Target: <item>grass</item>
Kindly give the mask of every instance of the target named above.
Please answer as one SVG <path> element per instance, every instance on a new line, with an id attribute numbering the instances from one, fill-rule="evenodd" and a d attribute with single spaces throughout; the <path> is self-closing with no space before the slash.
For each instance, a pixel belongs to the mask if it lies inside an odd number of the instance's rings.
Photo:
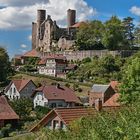
<path id="1" fill-rule="evenodd" d="M 43 83 L 41 84 L 49 85 L 53 83 L 58 83 L 58 82 L 62 85 L 66 85 L 64 84 L 69 83 L 71 88 L 74 86 L 72 85 L 77 83 L 82 90 L 82 92 L 78 92 L 78 91 L 75 92 L 77 96 L 86 96 L 88 95 L 88 91 L 92 88 L 91 87 L 90 85 L 85 85 L 81 83 L 80 85 L 79 82 L 72 83 L 70 80 L 70 82 L 63 80 L 65 81 L 61 81 L 55 80 L 55 78 L 48 77 L 44 76 L 45 77 L 41 76 L 39 77 L 34 75 L 34 76 L 32 75 L 20 73 L 17 74 L 10 79 L 22 79 L 20 78 L 30 79 L 34 81 L 36 85 L 37 84 L 38 86 L 38 83 Z"/>

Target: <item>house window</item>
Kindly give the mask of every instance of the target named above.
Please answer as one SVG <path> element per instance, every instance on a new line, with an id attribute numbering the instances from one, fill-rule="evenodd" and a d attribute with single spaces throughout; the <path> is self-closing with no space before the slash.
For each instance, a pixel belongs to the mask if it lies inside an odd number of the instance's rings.
<path id="1" fill-rule="evenodd" d="M 12 88 L 10 88 L 10 94 L 12 94 Z"/>
<path id="2" fill-rule="evenodd" d="M 44 97 L 42 95 L 42 100 L 44 100 Z"/>
<path id="3" fill-rule="evenodd" d="M 37 100 L 39 100 L 39 93 L 37 96 Z"/>
<path id="4" fill-rule="evenodd" d="M 14 87 L 14 93 L 16 93 L 16 89 Z"/>
<path id="5" fill-rule="evenodd" d="M 53 108 L 57 107 L 56 106 L 56 103 L 52 103 L 51 106 Z"/>
<path id="6" fill-rule="evenodd" d="M 60 123 L 60 128 L 63 129 L 64 125 L 62 121 Z"/>
<path id="7" fill-rule="evenodd" d="M 59 125 L 59 121 L 58 120 L 54 120 L 53 123 L 53 129 L 59 129 L 60 128 Z"/>

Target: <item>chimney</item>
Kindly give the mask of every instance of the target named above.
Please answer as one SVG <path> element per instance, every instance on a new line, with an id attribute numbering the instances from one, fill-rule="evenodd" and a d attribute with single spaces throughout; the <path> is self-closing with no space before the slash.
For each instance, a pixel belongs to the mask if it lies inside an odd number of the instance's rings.
<path id="1" fill-rule="evenodd" d="M 102 101 L 99 97 L 99 99 L 96 99 L 95 102 L 95 108 L 98 112 L 99 111 L 102 109 Z"/>
<path id="2" fill-rule="evenodd" d="M 60 88 L 60 84 L 58 82 L 56 85 L 56 88 L 60 89 L 58 88 Z"/>

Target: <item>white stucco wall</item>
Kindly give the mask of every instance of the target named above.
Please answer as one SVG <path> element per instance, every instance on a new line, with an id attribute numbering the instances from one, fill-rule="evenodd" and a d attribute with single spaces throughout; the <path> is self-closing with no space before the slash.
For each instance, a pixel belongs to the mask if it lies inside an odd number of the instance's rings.
<path id="1" fill-rule="evenodd" d="M 45 98 L 43 93 L 41 92 L 37 92 L 34 97 L 33 101 L 34 105 L 34 107 L 39 106 L 47 106 L 48 104 L 48 100 Z"/>
<path id="2" fill-rule="evenodd" d="M 66 107 L 69 105 L 63 100 L 49 100 L 45 98 L 43 93 L 41 92 L 37 92 L 34 97 L 33 99 L 34 107 L 39 106 L 46 106 L 50 108 L 57 107 Z"/>
<path id="3" fill-rule="evenodd" d="M 6 94 L 4 95 L 8 95 L 6 96 L 11 100 L 15 99 L 19 99 L 20 97 L 20 95 L 14 84 L 14 82 L 10 87 L 8 91 L 4 93 Z"/>

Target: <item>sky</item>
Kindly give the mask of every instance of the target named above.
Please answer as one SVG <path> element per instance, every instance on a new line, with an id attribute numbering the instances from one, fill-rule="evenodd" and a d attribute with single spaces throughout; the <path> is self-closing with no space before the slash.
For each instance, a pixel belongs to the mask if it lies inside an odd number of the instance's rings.
<path id="1" fill-rule="evenodd" d="M 36 19 L 37 9 L 46 9 L 46 13 L 50 15 L 51 15 L 52 19 L 57 21 L 58 25 L 62 26 L 66 26 L 66 13 L 67 9 L 75 9 L 77 12 L 77 21 L 94 20 L 100 20 L 104 22 L 108 20 L 113 15 L 115 15 L 122 19 L 129 16 L 133 17 L 135 25 L 138 25 L 140 21 L 140 0 L 23 0 L 0 0 L 0 46 L 4 47 L 7 51 L 11 59 L 15 54 L 22 54 L 26 52 L 27 51 L 31 50 L 31 30 L 32 22 L 37 20 Z"/>

